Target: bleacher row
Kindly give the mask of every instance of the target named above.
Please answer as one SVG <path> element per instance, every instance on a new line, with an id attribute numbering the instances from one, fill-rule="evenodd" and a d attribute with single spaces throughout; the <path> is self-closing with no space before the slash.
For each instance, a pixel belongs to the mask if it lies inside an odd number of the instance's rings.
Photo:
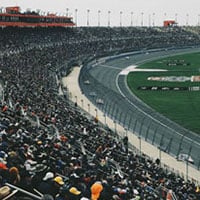
<path id="1" fill-rule="evenodd" d="M 139 155 L 127 147 L 129 147 L 127 138 L 120 138 L 110 130 L 103 127 L 98 122 L 83 114 L 79 107 L 70 102 L 66 93 L 60 95 L 58 91 L 62 86 L 60 79 L 69 73 L 73 65 L 85 63 L 87 59 L 108 54 L 152 48 L 162 48 L 190 46 L 198 45 L 200 41 L 198 35 L 192 31 L 185 30 L 180 27 L 168 28 L 150 28 L 133 27 L 129 28 L 76 28 L 62 29 L 58 28 L 52 29 L 32 29 L 4 28 L 0 30 L 0 77 L 2 88 L 1 94 L 0 143 L 0 199 L 42 199 L 71 200 L 76 199 L 109 200 L 116 199 L 127 200 L 131 199 L 152 200 L 168 199 L 195 200 L 200 199 L 200 187 L 191 181 L 186 181 L 178 175 L 161 168 L 159 160 L 154 162 L 144 155 Z"/>

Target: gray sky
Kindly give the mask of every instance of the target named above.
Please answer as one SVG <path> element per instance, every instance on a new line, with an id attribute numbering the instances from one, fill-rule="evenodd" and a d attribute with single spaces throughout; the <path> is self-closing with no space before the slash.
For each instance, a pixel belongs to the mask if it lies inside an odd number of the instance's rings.
<path id="1" fill-rule="evenodd" d="M 131 25 L 131 20 L 133 23 L 133 25 L 141 26 L 142 24 L 147 26 L 155 24 L 161 26 L 164 19 L 177 19 L 178 25 L 197 25 L 200 21 L 200 0 L 0 0 L 0 7 L 13 6 L 17 5 L 21 7 L 22 11 L 25 11 L 28 7 L 32 10 L 40 9 L 44 11 L 56 12 L 60 14 L 66 14 L 66 9 L 69 8 L 68 13 L 73 17 L 75 22 L 75 9 L 77 9 L 77 22 L 78 26 L 86 26 L 89 17 L 89 25 L 94 26 L 98 26 L 98 10 L 101 10 L 100 17 L 100 24 L 106 26 L 108 25 L 108 16 L 110 16 L 110 26 L 120 26 L 120 17 L 122 26 L 127 26 Z M 110 11 L 110 15 L 108 15 L 108 11 Z M 90 10 L 88 15 L 87 10 Z M 121 10 L 122 14 L 119 14 Z M 133 13 L 131 16 L 131 11 Z"/>

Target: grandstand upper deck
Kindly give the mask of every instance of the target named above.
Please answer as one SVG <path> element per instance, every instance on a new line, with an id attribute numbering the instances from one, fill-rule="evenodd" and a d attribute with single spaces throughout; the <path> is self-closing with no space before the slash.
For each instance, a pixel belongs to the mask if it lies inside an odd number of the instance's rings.
<path id="1" fill-rule="evenodd" d="M 61 28 L 53 28 L 45 29 L 39 28 L 35 29 L 29 28 L 8 28 L 0 29 L 0 49 L 5 48 L 6 45 L 8 49 L 13 50 L 17 48 L 28 47 L 42 45 L 61 45 L 69 43 L 78 45 L 78 46 L 88 42 L 93 43 L 95 42 L 99 44 L 93 50 L 97 55 L 101 48 L 113 50 L 117 47 L 117 49 L 121 48 L 122 51 L 133 50 L 144 48 L 155 48 L 175 46 L 194 45 L 198 45 L 199 43 L 198 29 L 198 28 L 191 27 L 191 29 L 178 27 L 116 27 L 112 28 L 108 27 L 85 27 L 69 28 L 65 29 Z M 40 37 L 44 37 L 41 42 Z M 19 40 L 15 40 L 16 37 Z"/>

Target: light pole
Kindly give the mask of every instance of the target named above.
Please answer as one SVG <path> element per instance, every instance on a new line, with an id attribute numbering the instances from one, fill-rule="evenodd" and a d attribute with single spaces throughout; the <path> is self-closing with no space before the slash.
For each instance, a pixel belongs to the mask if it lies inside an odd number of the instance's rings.
<path id="1" fill-rule="evenodd" d="M 141 150 L 141 138 L 142 137 L 138 136 L 139 142 L 139 151 L 140 157 L 142 155 Z"/>
<path id="2" fill-rule="evenodd" d="M 71 101 L 72 96 L 72 92 L 69 92 L 69 98 Z"/>
<path id="3" fill-rule="evenodd" d="M 167 14 L 168 13 L 164 13 L 164 22 L 166 20 Z"/>
<path id="4" fill-rule="evenodd" d="M 140 124 L 139 135 L 140 137 L 142 133 L 143 122 L 144 124 L 145 118 L 146 117 L 143 117 Z"/>
<path id="5" fill-rule="evenodd" d="M 75 106 L 77 106 L 77 96 L 75 96 Z"/>
<path id="6" fill-rule="evenodd" d="M 90 11 L 91 10 L 87 9 L 87 26 L 89 26 L 89 15 Z"/>
<path id="7" fill-rule="evenodd" d="M 125 136 L 128 136 L 128 130 L 129 129 L 125 128 Z"/>
<path id="8" fill-rule="evenodd" d="M 142 11 L 141 13 L 141 25 L 143 28 L 143 17 L 144 13 Z"/>
<path id="9" fill-rule="evenodd" d="M 161 146 L 159 146 L 159 154 L 160 166 L 161 164 Z"/>
<path id="10" fill-rule="evenodd" d="M 159 151 L 159 155 L 160 165 L 161 167 L 161 155 L 162 151 L 160 150 L 162 150 L 163 142 L 164 134 L 162 134 L 162 135 L 159 146 L 158 147 Z"/>
<path id="11" fill-rule="evenodd" d="M 66 8 L 66 16 L 68 17 L 69 8 Z"/>
<path id="12" fill-rule="evenodd" d="M 96 116 L 95 117 L 95 123 L 98 123 L 99 119 L 98 121 L 98 111 L 95 107 Z"/>
<path id="13" fill-rule="evenodd" d="M 95 109 L 96 114 L 96 118 L 98 118 L 98 111 L 99 110 Z"/>
<path id="14" fill-rule="evenodd" d="M 193 145 L 193 141 L 192 141 L 187 155 L 186 162 L 186 179 L 188 182 L 188 170 L 189 160 L 191 153 Z"/>
<path id="15" fill-rule="evenodd" d="M 81 98 L 82 108 L 84 108 L 84 100 L 82 99 Z"/>
<path id="16" fill-rule="evenodd" d="M 88 112 L 90 115 L 90 104 L 88 102 Z"/>
<path id="17" fill-rule="evenodd" d="M 155 13 L 153 13 L 153 24 L 152 24 L 154 28 L 155 24 Z"/>
<path id="18" fill-rule="evenodd" d="M 111 11 L 109 9 L 108 14 L 108 27 L 110 27 L 110 15 Z"/>
<path id="19" fill-rule="evenodd" d="M 116 134 L 117 132 L 117 127 L 115 119 L 113 122 L 114 124 L 114 128 Z"/>
<path id="20" fill-rule="evenodd" d="M 77 28 L 77 15 L 78 9 L 75 9 L 75 24 Z"/>
<path id="21" fill-rule="evenodd" d="M 188 26 L 189 20 L 189 14 L 186 14 L 186 26 Z"/>
<path id="22" fill-rule="evenodd" d="M 176 12 L 175 14 L 175 21 L 177 24 L 177 18 L 178 14 Z"/>
<path id="23" fill-rule="evenodd" d="M 133 25 L 133 12 L 131 12 L 131 28 Z"/>
<path id="24" fill-rule="evenodd" d="M 149 27 L 151 27 L 151 15 L 149 13 Z"/>
<path id="25" fill-rule="evenodd" d="M 101 12 L 102 11 L 98 10 L 98 26 L 100 26 L 100 16 Z"/>
<path id="26" fill-rule="evenodd" d="M 164 21 L 166 21 L 166 19 L 167 13 L 164 13 L 163 20 L 163 22 L 162 22 L 164 26 Z"/>
<path id="27" fill-rule="evenodd" d="M 120 12 L 120 28 L 122 25 L 122 16 L 123 12 L 121 10 Z"/>
<path id="28" fill-rule="evenodd" d="M 107 125 L 106 118 L 106 114 L 104 112 L 104 115 L 105 125 Z"/>

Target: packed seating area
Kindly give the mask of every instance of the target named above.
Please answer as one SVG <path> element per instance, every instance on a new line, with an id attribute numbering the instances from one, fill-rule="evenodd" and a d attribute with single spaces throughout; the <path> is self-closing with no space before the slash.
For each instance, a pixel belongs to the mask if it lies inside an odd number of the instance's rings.
<path id="1" fill-rule="evenodd" d="M 99 28 L 39 29 L 30 29 L 5 28 L 0 30 L 0 78 L 2 89 L 1 93 L 0 144 L 0 199 L 11 199 L 15 200 L 28 199 L 71 200 L 75 199 L 108 200 L 134 200 L 158 200 L 163 199 L 196 200 L 200 199 L 200 190 L 199 185 L 161 168 L 159 160 L 153 161 L 148 156 L 139 154 L 129 147 L 128 138 L 120 138 L 113 132 L 82 112 L 80 108 L 69 100 L 60 80 L 67 75 L 75 64 L 83 64 L 87 59 L 108 54 L 144 49 L 192 46 L 198 45 L 200 41 L 198 36 L 179 27 L 169 28 L 145 28 L 134 27 L 130 28 Z M 61 89 L 65 93 L 58 93 Z"/>

